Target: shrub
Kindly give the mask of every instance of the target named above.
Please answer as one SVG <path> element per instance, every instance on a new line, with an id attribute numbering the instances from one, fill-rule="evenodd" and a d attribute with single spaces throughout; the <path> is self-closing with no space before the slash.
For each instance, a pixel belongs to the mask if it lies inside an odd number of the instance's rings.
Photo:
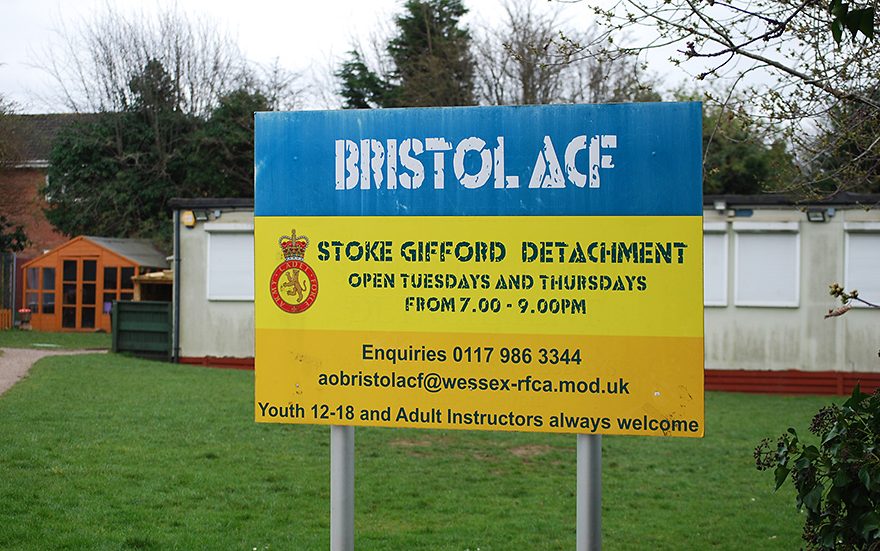
<path id="1" fill-rule="evenodd" d="M 795 429 L 791 428 L 777 440 L 774 447 L 770 439 L 763 439 L 755 451 L 756 466 L 760 471 L 774 468 L 777 491 L 790 477 L 797 492 L 796 502 L 798 509 L 807 512 L 802 536 L 809 549 L 880 550 L 880 389 L 872 395 L 863 394 L 857 385 L 850 398 L 842 404 L 824 407 L 813 418 L 809 430 L 821 440 L 818 446 L 802 442 Z"/>

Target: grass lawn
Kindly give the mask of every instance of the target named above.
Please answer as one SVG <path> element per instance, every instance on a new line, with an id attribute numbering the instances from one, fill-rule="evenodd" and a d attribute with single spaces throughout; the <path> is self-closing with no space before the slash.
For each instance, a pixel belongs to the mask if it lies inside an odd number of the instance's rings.
<path id="1" fill-rule="evenodd" d="M 13 348 L 58 349 L 107 349 L 111 348 L 112 335 L 108 333 L 63 333 L 32 331 L 23 331 L 16 329 L 0 330 L 0 347 Z"/>
<path id="2" fill-rule="evenodd" d="M 258 425 L 253 422 L 253 373 L 148 362 L 112 354 L 46 358 L 21 382 L 0 398 L 0 549 L 277 549 L 326 549 L 329 544 L 329 428 L 310 426 Z M 454 549 L 463 550 L 574 549 L 575 539 L 575 435 L 357 428 L 356 433 L 356 545 L 358 549 Z M 792 424 L 805 430 L 812 414 L 830 400 L 826 397 L 785 397 L 707 393 L 706 439 L 603 437 L 603 544 L 607 550 L 799 549 L 801 517 L 794 507 L 793 490 L 787 486 L 774 494 L 772 474 L 755 471 L 751 452 L 761 437 L 778 435 Z"/>

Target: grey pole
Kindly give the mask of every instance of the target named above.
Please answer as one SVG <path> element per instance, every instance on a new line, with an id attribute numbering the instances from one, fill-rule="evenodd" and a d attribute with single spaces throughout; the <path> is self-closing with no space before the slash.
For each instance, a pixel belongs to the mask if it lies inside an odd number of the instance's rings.
<path id="1" fill-rule="evenodd" d="M 330 551 L 353 551 L 354 547 L 354 427 L 333 425 L 330 434 L 331 443 L 330 486 Z"/>
<path id="2" fill-rule="evenodd" d="M 578 434 L 577 439 L 577 462 L 576 547 L 577 551 L 601 551 L 601 470 L 601 435 L 592 435 Z"/>

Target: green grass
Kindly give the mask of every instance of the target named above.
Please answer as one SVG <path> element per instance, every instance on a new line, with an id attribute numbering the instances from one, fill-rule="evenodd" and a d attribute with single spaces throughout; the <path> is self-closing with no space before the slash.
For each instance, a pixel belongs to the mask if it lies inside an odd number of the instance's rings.
<path id="1" fill-rule="evenodd" d="M 329 428 L 255 424 L 252 419 L 253 373 L 162 364 L 112 355 L 44 358 L 22 382 L 0 397 L 0 549 L 277 549 L 327 549 L 329 537 Z M 462 550 L 573 549 L 575 540 L 575 435 L 357 428 L 356 433 L 356 545 L 358 549 L 457 549 Z M 798 549 L 801 521 L 789 487 L 774 493 L 772 475 L 755 471 L 751 452 L 760 437 L 778 435 L 790 425 L 805 427 L 814 411 L 829 401 L 824 397 L 782 397 L 707 393 L 706 438 L 603 437 L 603 542 L 606 550 L 683 549 Z"/>
<path id="2" fill-rule="evenodd" d="M 0 330 L 0 347 L 11 348 L 61 349 L 110 349 L 112 336 L 108 333 L 64 333 L 32 331 L 23 331 L 16 329 Z"/>

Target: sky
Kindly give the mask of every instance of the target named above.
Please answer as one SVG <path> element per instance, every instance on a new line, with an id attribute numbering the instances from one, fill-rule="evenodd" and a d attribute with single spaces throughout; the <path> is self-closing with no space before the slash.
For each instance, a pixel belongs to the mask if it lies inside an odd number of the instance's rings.
<path id="1" fill-rule="evenodd" d="M 143 2 L 131 0 L 0 0 L 0 90 L 0 94 L 17 103 L 17 111 L 25 113 L 41 113 L 63 111 L 63 106 L 56 98 L 56 86 L 46 72 L 38 67 L 51 45 L 61 43 L 61 29 L 75 27 L 108 4 L 120 10 L 148 13 L 174 6 L 192 16 L 207 16 L 238 39 L 239 46 L 249 60 L 267 65 L 277 58 L 282 67 L 309 75 L 327 75 L 356 40 L 365 41 L 402 8 L 403 0 L 153 0 Z M 503 20 L 503 0 L 464 0 L 471 12 L 465 22 L 471 26 Z M 586 28 L 591 21 L 588 6 L 586 2 L 562 4 L 562 21 L 573 28 Z M 552 5 L 544 0 L 534 0 L 538 9 L 551 9 Z"/>

